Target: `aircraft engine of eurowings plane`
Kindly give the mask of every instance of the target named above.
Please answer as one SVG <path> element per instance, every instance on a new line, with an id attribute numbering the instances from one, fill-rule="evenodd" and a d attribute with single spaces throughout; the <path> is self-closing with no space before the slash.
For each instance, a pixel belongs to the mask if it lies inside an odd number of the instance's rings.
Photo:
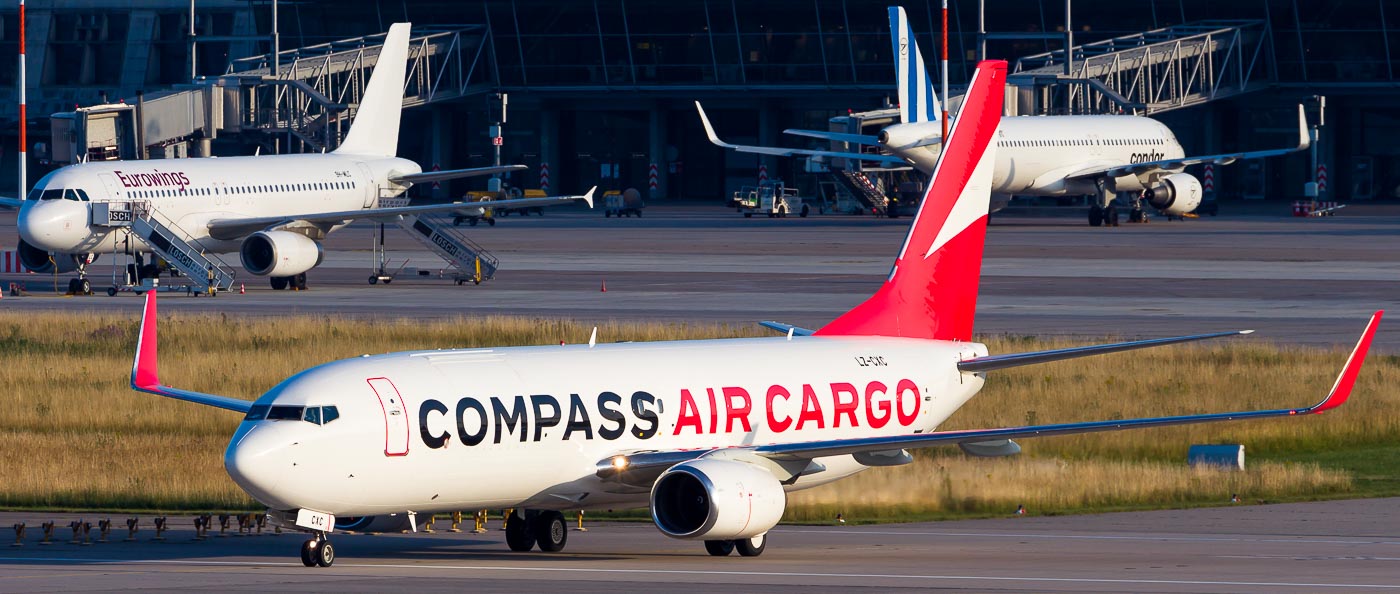
<path id="1" fill-rule="evenodd" d="M 759 555 L 784 511 L 787 492 L 825 484 L 872 467 L 910 463 L 908 448 L 956 445 L 975 455 L 1012 455 L 1019 451 L 1015 438 L 1266 417 L 1304 417 L 1340 406 L 1352 390 L 1381 314 L 1376 312 L 1328 397 L 1311 407 L 942 432 L 937 427 L 983 387 L 986 375 L 999 369 L 1245 333 L 1228 332 L 993 356 L 984 345 L 971 342 L 1006 62 L 983 62 L 973 77 L 966 106 L 888 277 L 873 296 L 816 331 L 765 321 L 787 333 L 783 337 L 662 342 L 445 350 L 395 353 L 332 362 L 297 373 L 252 402 L 165 387 L 157 375 L 156 293 L 148 294 L 131 380 L 136 390 L 244 413 L 223 460 L 234 481 L 268 508 L 273 522 L 312 534 L 301 546 L 302 563 L 329 567 L 336 554 L 327 536 L 337 527 L 364 530 L 415 528 L 419 514 L 510 508 L 505 537 L 511 550 L 561 551 L 569 535 L 562 511 L 648 506 L 657 529 L 666 536 L 703 542 L 710 555 Z M 734 365 L 734 361 L 780 359 L 793 364 L 761 367 Z"/>
<path id="2" fill-rule="evenodd" d="M 424 172 L 416 162 L 396 157 L 410 23 L 397 23 L 390 28 L 354 120 L 343 143 L 331 153 L 187 159 L 81 163 L 58 169 L 39 180 L 25 200 L 3 199 L 5 205 L 18 207 L 19 252 L 26 268 L 38 272 L 77 270 L 97 255 L 117 250 L 148 251 L 149 247 L 116 228 L 94 224 L 91 205 L 106 202 L 132 202 L 206 252 L 221 253 L 239 252 L 245 269 L 254 274 L 272 277 L 274 288 L 318 265 L 322 256 L 320 241 L 329 233 L 357 219 L 391 220 L 401 215 L 480 211 L 480 205 L 458 204 L 405 207 L 379 207 L 380 198 L 399 196 L 414 184 L 525 169 L 519 165 Z M 589 195 L 493 201 L 495 207 L 553 206 L 593 197 Z"/>
<path id="3" fill-rule="evenodd" d="M 1299 141 L 1292 148 L 1189 157 L 1168 126 L 1147 117 L 1119 115 L 1047 116 L 1004 117 L 997 137 L 998 153 L 992 176 L 993 201 L 999 209 L 1013 196 L 1062 196 L 1093 195 L 1098 198 L 1088 214 L 1091 226 L 1118 215 L 1113 201 L 1117 192 L 1135 195 L 1128 203 L 1137 211 L 1143 202 L 1170 216 L 1193 212 L 1203 199 L 1202 183 L 1183 168 L 1208 163 L 1227 165 L 1238 160 L 1264 158 L 1305 150 L 1311 145 L 1303 108 L 1299 105 Z M 785 130 L 790 134 L 859 146 L 878 147 L 882 152 L 851 152 L 738 145 L 721 141 L 698 102 L 696 106 L 711 143 L 733 150 L 767 155 L 847 159 L 896 167 L 909 167 L 930 175 L 935 168 L 942 148 L 939 103 L 903 8 L 889 7 L 901 122 L 883 128 L 876 136 L 808 130 Z"/>

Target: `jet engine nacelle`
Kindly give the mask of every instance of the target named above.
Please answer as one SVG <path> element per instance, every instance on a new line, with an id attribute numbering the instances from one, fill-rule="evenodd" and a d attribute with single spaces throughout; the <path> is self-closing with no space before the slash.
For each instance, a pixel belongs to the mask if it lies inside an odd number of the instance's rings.
<path id="1" fill-rule="evenodd" d="M 753 537 L 766 533 L 779 522 L 785 508 L 785 493 L 778 479 L 769 471 L 750 463 L 717 459 L 699 459 L 675 465 L 662 474 L 654 484 L 651 495 L 651 511 L 654 522 L 663 533 L 676 539 L 733 540 Z"/>
<path id="2" fill-rule="evenodd" d="M 96 259 L 94 254 L 71 254 L 55 253 L 50 260 L 50 253 L 34 246 L 20 239 L 18 243 L 18 256 L 25 269 L 41 274 L 68 273 L 76 270 L 82 265 L 91 263 Z"/>
<path id="3" fill-rule="evenodd" d="M 1201 204 L 1203 191 L 1199 180 L 1190 174 L 1182 173 L 1177 173 L 1161 178 L 1158 183 L 1149 187 L 1144 197 L 1154 207 L 1166 214 L 1179 216 L 1193 211 Z"/>
<path id="4" fill-rule="evenodd" d="M 335 517 L 335 529 L 343 531 L 386 533 L 394 533 L 412 529 L 412 524 L 407 513 L 392 515 L 364 516 L 354 517 Z"/>
<path id="5" fill-rule="evenodd" d="M 319 243 L 303 235 L 287 231 L 262 231 L 249 236 L 242 244 L 240 254 L 243 267 L 251 273 L 260 276 L 288 277 L 303 273 L 318 265 L 322 258 L 322 249 Z"/>

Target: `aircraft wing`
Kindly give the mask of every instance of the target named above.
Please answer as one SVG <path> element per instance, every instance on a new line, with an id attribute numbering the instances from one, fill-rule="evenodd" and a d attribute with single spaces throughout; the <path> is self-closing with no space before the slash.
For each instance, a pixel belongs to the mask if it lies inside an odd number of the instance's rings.
<path id="1" fill-rule="evenodd" d="M 857 134 L 823 131 L 796 129 L 787 129 L 782 132 L 790 135 L 863 145 L 874 146 L 879 146 L 878 137 L 874 136 Z"/>
<path id="2" fill-rule="evenodd" d="M 1141 175 L 1157 171 L 1178 171 L 1187 166 L 1208 163 L 1227 165 L 1242 159 L 1257 159 L 1284 155 L 1308 149 L 1311 143 L 1308 131 L 1304 107 L 1299 104 L 1298 109 L 1299 120 L 1298 125 L 1299 138 L 1298 145 L 1292 148 L 1247 152 L 1243 152 L 1153 161 L 1135 164 L 1088 168 L 1068 175 L 1066 179 L 1078 179 L 1104 177 L 1120 177 L 1126 175 Z"/>
<path id="3" fill-rule="evenodd" d="M 238 412 L 247 413 L 253 404 L 251 401 L 172 388 L 161 384 L 158 376 L 157 337 L 157 291 L 151 291 L 147 294 L 140 327 L 136 352 L 131 373 L 131 386 L 134 390 L 171 398 Z"/>
<path id="4" fill-rule="evenodd" d="M 529 169 L 524 165 L 508 165 L 502 166 L 420 172 L 421 173 L 391 175 L 388 180 L 397 183 L 425 183 L 496 174 Z"/>
<path id="5" fill-rule="evenodd" d="M 482 202 L 457 202 L 442 204 L 299 214 L 278 216 L 214 219 L 207 225 L 211 237 L 222 240 L 232 240 L 261 230 L 298 222 L 333 226 L 359 219 L 391 220 L 403 215 L 447 212 L 480 211 L 485 208 L 515 208 L 539 206 L 556 206 L 579 200 L 586 202 L 592 209 L 595 187 L 583 195 L 579 195 L 493 200 Z"/>
<path id="6" fill-rule="evenodd" d="M 1342 405 L 1350 395 L 1383 312 L 1379 311 L 1373 315 L 1328 395 L 1318 403 L 1302 408 L 1279 409 L 1042 425 L 988 429 L 947 431 L 880 437 L 831 440 L 715 449 L 652 451 L 619 454 L 598 462 L 596 473 L 598 477 L 631 486 L 648 485 L 673 464 L 708 456 L 748 459 L 763 458 L 785 468 L 804 468 L 811 459 L 829 456 L 882 453 L 896 459 L 902 449 L 960 444 L 976 444 L 1016 438 L 1097 432 L 1268 417 L 1296 417 L 1322 413 Z M 963 363 L 988 362 L 1018 356 L 1038 356 L 1053 353 L 1067 356 L 1053 356 L 1017 364 L 1028 364 L 1115 351 L 1087 347 L 1075 355 L 1059 351 L 978 358 Z M 1239 333 L 1161 339 L 1155 344 L 1166 344 Z M 1009 366 L 1009 365 L 964 368 L 964 372 L 972 372 Z M 1104 345 L 1108 347 L 1120 347 L 1124 345 Z"/>
<path id="7" fill-rule="evenodd" d="M 16 209 L 20 208 L 23 202 L 22 199 L 6 197 L 0 197 L 0 208 L 11 208 Z"/>
<path id="8" fill-rule="evenodd" d="M 714 145 L 739 152 L 762 154 L 787 157 L 796 156 L 816 156 L 878 162 L 907 166 L 908 162 L 901 158 L 892 155 L 842 152 L 746 145 L 740 145 L 724 142 L 717 135 L 700 103 L 696 100 L 695 104 L 709 140 Z"/>

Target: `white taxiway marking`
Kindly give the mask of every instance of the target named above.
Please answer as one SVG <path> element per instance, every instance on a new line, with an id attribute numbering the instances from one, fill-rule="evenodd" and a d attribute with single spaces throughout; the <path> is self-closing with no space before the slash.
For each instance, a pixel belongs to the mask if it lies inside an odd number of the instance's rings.
<path id="1" fill-rule="evenodd" d="M 1400 589 L 1400 584 L 1353 584 L 1297 582 L 1263 582 L 1208 580 L 1081 578 L 1023 576 L 873 574 L 806 572 L 771 572 L 744 570 L 727 571 L 717 570 L 680 570 L 624 568 L 580 568 L 525 566 L 428 565 L 422 564 L 350 564 L 340 563 L 335 568 L 358 569 L 416 569 L 551 573 L 666 575 L 767 577 L 780 578 L 816 578 L 879 579 L 1008 582 L 1040 582 L 1138 585 L 1193 585 L 1239 587 L 1272 587 L 1350 589 Z M 300 567 L 300 563 L 253 561 L 151 560 L 121 560 L 117 559 L 42 557 L 0 557 L 1 561 L 68 562 L 115 565 L 136 564 L 194 566 L 273 566 Z"/>

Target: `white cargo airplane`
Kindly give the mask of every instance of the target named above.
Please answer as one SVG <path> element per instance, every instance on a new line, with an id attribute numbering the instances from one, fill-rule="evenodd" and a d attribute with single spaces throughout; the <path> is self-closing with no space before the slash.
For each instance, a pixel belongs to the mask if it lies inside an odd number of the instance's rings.
<path id="1" fill-rule="evenodd" d="M 1115 193 L 1134 193 L 1131 208 L 1140 212 L 1142 200 L 1163 213 L 1177 216 L 1194 211 L 1203 198 L 1200 180 L 1182 171 L 1186 166 L 1209 163 L 1227 165 L 1238 160 L 1265 158 L 1305 150 L 1311 145 L 1303 106 L 1299 106 L 1299 144 L 1294 148 L 1188 157 L 1169 127 L 1148 117 L 1112 115 L 1004 117 L 996 140 L 999 150 L 993 173 L 993 201 L 1000 209 L 1013 195 L 1034 196 L 1094 195 L 1099 200 L 1090 208 L 1088 219 L 1092 227 L 1117 219 Z M 910 166 L 927 175 L 935 169 L 942 147 L 938 102 L 903 8 L 889 7 L 902 122 L 885 127 L 877 136 L 809 130 L 785 130 L 790 134 L 883 149 L 881 154 L 737 145 L 721 141 L 699 103 L 695 102 L 710 142 L 740 152 L 772 155 L 851 159 L 897 166 Z"/>
<path id="2" fill-rule="evenodd" d="M 983 387 L 986 373 L 1005 368 L 1246 333 L 1229 332 L 993 356 L 971 340 L 1006 62 L 983 62 L 972 80 L 965 108 L 888 278 L 874 296 L 815 332 L 765 321 L 787 337 L 661 342 L 444 350 L 395 353 L 332 362 L 297 373 L 253 402 L 165 387 L 157 374 L 156 293 L 148 294 L 132 374 L 133 389 L 246 414 L 225 452 L 224 465 L 235 482 L 268 508 L 274 523 L 312 533 L 300 551 L 305 565 L 331 566 L 336 554 L 327 536 L 335 527 L 363 529 L 416 528 L 417 514 L 510 507 L 505 539 L 512 550 L 561 551 L 569 534 L 562 510 L 649 507 L 655 524 L 666 536 L 702 541 L 711 555 L 760 555 L 784 511 L 786 492 L 832 482 L 870 467 L 909 463 L 911 448 L 957 444 L 974 455 L 1009 455 L 1020 451 L 1013 438 L 1319 413 L 1342 405 L 1351 392 L 1382 312 L 1375 313 L 1327 398 L 1310 407 L 976 430 L 936 431 L 939 425 Z M 733 361 L 776 357 L 798 363 L 757 370 L 733 365 Z"/>
<path id="3" fill-rule="evenodd" d="M 379 207 L 380 198 L 399 196 L 414 184 L 526 169 L 521 165 L 424 172 L 416 162 L 396 157 L 410 29 L 410 23 L 392 24 L 354 120 L 344 142 L 331 153 L 193 159 L 81 163 L 58 169 L 39 180 L 26 200 L 2 199 L 4 205 L 18 208 L 19 253 L 26 268 L 38 272 L 79 270 L 97 254 L 118 250 L 124 232 L 92 223 L 91 204 L 106 202 L 135 202 L 148 207 L 189 242 L 210 253 L 240 253 L 243 267 L 255 275 L 271 277 L 273 287 L 304 286 L 306 272 L 320 263 L 324 236 L 358 219 L 389 221 L 404 215 L 450 212 L 481 215 L 480 205 L 462 203 L 407 207 Z M 495 208 L 555 205 L 582 200 L 592 205 L 591 191 L 587 195 L 494 201 Z M 132 251 L 149 249 L 138 241 L 131 244 Z"/>

